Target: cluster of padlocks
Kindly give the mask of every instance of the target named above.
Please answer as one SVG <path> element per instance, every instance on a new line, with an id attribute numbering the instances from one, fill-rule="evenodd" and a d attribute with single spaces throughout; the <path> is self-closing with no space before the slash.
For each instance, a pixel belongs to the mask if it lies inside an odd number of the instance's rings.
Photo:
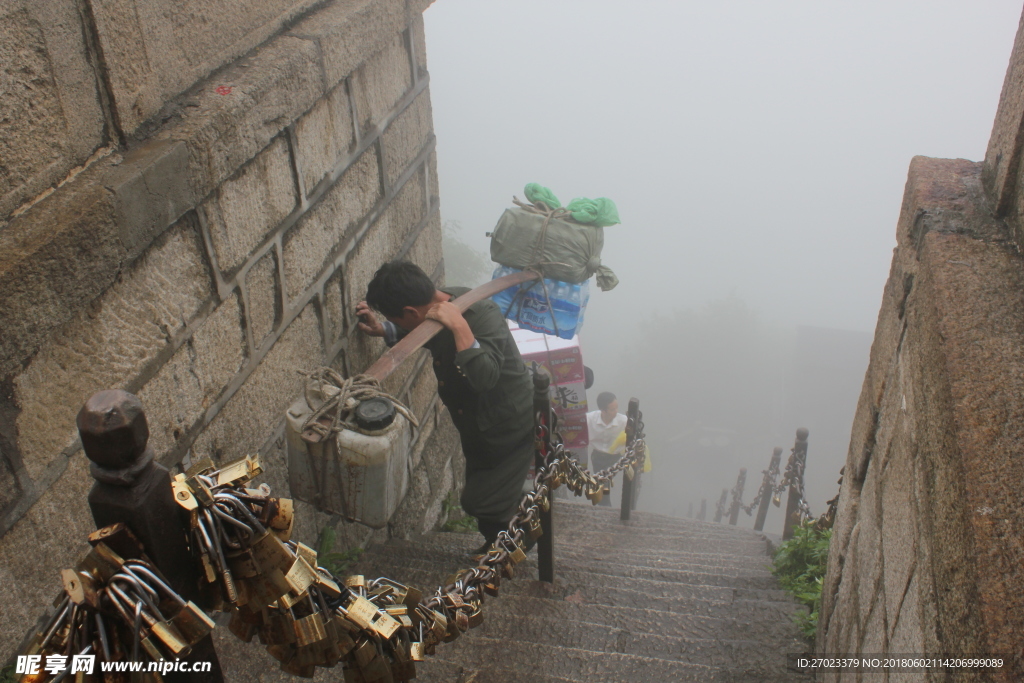
<path id="1" fill-rule="evenodd" d="M 549 508 L 551 491 L 562 485 L 596 503 L 608 488 L 612 475 L 625 469 L 627 477 L 643 462 L 645 449 L 640 418 L 636 422 L 637 437 L 616 466 L 592 475 L 569 456 L 560 443 L 553 444 L 547 464 L 539 469 L 534 490 L 524 495 L 518 511 L 492 548 L 478 559 L 476 568 L 460 570 L 426 600 L 420 591 L 384 577 L 369 580 L 359 575 L 341 579 L 319 565 L 316 550 L 290 539 L 293 521 L 292 501 L 271 496 L 269 485 L 247 486 L 262 470 L 256 457 L 246 457 L 217 469 L 210 459 L 202 459 L 172 481 L 173 498 L 188 515 L 192 550 L 200 570 L 201 602 L 207 611 L 177 594 L 145 554 L 144 549 L 123 523 L 97 530 L 89 538 L 92 549 L 76 568 L 62 572 L 64 590 L 54 602 L 56 613 L 21 653 L 40 659 L 94 654 L 99 661 L 169 662 L 182 658 L 215 627 L 207 612 L 230 612 L 230 631 L 247 643 L 256 636 L 287 673 L 312 678 L 317 667 L 342 666 L 346 683 L 389 683 L 414 679 L 415 663 L 483 621 L 482 604 L 486 595 L 497 595 L 501 579 L 513 577 L 514 566 L 526 558 L 525 547 L 541 535 L 540 511 Z M 40 682 L 64 677 L 43 671 L 21 680 Z M 160 681 L 159 674 L 148 672 L 149 680 Z M 544 426 L 537 439 L 547 439 Z"/>
<path id="2" fill-rule="evenodd" d="M 102 661 L 130 661 L 175 659 L 187 654 L 192 647 L 212 631 L 215 624 L 203 610 L 174 591 L 158 570 L 146 559 L 141 546 L 124 524 L 118 524 L 97 530 L 88 537 L 92 549 L 75 568 L 62 570 L 63 591 L 54 602 L 56 612 L 43 628 L 34 634 L 23 654 L 35 658 L 43 665 L 38 672 L 21 677 L 23 683 L 47 680 L 52 674 L 66 666 L 68 659 L 92 655 Z"/>

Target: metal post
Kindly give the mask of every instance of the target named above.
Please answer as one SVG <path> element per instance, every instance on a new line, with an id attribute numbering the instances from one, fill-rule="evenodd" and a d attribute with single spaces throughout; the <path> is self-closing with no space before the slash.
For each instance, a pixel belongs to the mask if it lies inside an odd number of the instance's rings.
<path id="1" fill-rule="evenodd" d="M 97 528 L 123 522 L 141 542 L 147 555 L 164 575 L 173 589 L 185 598 L 201 604 L 196 566 L 189 551 L 183 509 L 174 501 L 169 470 L 154 461 L 153 449 L 148 446 L 148 424 L 140 402 L 136 396 L 120 390 L 100 391 L 90 397 L 77 416 L 77 426 L 86 456 L 92 461 L 90 471 L 95 481 L 87 499 Z M 164 681 L 199 681 L 203 683 L 222 683 L 223 677 L 211 636 L 207 636 L 196 644 L 184 661 L 211 661 L 213 670 L 208 673 L 164 673 Z"/>
<path id="2" fill-rule="evenodd" d="M 716 510 L 714 520 L 715 523 L 720 523 L 724 515 L 726 503 L 728 496 L 728 489 L 723 488 Z"/>
<path id="3" fill-rule="evenodd" d="M 551 453 L 550 431 L 553 425 L 551 405 L 548 390 L 551 378 L 541 372 L 535 372 L 533 376 L 534 386 L 534 405 L 536 444 L 535 451 L 535 472 L 539 475 L 541 469 L 546 467 Z M 548 495 L 548 511 L 540 510 L 540 521 L 543 532 L 537 542 L 539 580 L 554 583 L 553 532 L 553 510 L 554 498 L 549 490 Z"/>
<path id="4" fill-rule="evenodd" d="M 765 471 L 761 490 L 762 492 L 754 527 L 754 531 L 762 531 L 763 529 L 769 505 L 774 493 L 775 477 L 778 473 L 781 460 L 782 448 L 776 447 L 773 452 L 768 470 Z"/>
<path id="5" fill-rule="evenodd" d="M 635 477 L 640 474 L 634 470 L 631 477 L 631 470 L 627 469 L 623 474 L 623 485 L 622 500 L 620 508 L 620 520 L 625 521 L 630 519 L 630 512 L 635 507 L 634 498 Z M 627 412 L 626 441 L 626 452 L 630 451 L 636 439 L 639 414 L 639 399 L 631 398 L 628 405 Z"/>
<path id="6" fill-rule="evenodd" d="M 737 525 L 738 518 L 742 503 L 742 498 L 745 486 L 746 472 L 746 468 L 741 468 L 738 476 L 737 481 L 732 493 L 733 497 L 730 513 L 729 525 Z"/>
<path id="7" fill-rule="evenodd" d="M 783 541 L 792 538 L 794 527 L 800 524 L 801 514 L 799 504 L 802 497 L 803 487 L 803 475 L 807 454 L 807 438 L 809 434 L 808 429 L 801 428 L 796 431 L 796 439 L 786 471 L 792 473 L 792 477 L 789 483 L 789 494 L 783 530 Z"/>
<path id="8" fill-rule="evenodd" d="M 697 519 L 700 521 L 706 521 L 706 516 L 707 500 L 702 498 L 701 502 L 700 509 Z"/>

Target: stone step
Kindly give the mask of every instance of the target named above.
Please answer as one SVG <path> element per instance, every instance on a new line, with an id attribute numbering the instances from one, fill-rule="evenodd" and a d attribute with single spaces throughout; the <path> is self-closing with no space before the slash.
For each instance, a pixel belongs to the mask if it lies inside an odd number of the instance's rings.
<path id="1" fill-rule="evenodd" d="M 737 555 L 729 553 L 678 551 L 662 549 L 640 548 L 630 550 L 628 554 L 629 564 L 639 567 L 706 567 L 714 571 L 727 570 L 767 570 L 771 565 L 771 557 L 765 553 L 753 555 Z M 450 533 L 439 533 L 426 537 L 420 537 L 405 541 L 394 539 L 388 544 L 399 544 L 410 543 L 423 550 L 437 549 L 445 553 L 461 556 L 478 547 L 484 539 L 476 534 Z M 556 535 L 555 552 L 556 563 L 560 558 L 583 558 L 610 559 L 622 555 L 607 547 L 586 547 L 576 543 L 570 533 Z"/>
<path id="2" fill-rule="evenodd" d="M 514 581 L 502 580 L 499 598 L 488 597 L 484 603 L 484 617 L 514 609 L 515 613 L 530 613 L 556 616 L 566 613 L 574 620 L 642 631 L 654 621 L 661 625 L 659 629 L 671 629 L 692 638 L 718 638 L 722 632 L 734 633 L 737 639 L 764 639 L 775 624 L 785 640 L 798 634 L 791 616 L 800 608 L 790 596 L 780 593 L 777 600 L 736 597 L 733 592 L 726 589 L 713 593 L 697 591 L 687 595 L 671 591 L 664 595 L 653 595 L 649 592 L 615 583 L 607 586 L 580 585 L 561 580 L 554 586 L 521 578 Z M 401 573 L 401 580 L 430 594 L 441 583 L 430 569 L 409 569 Z M 627 625 L 623 619 L 634 620 Z"/>
<path id="3" fill-rule="evenodd" d="M 458 662 L 464 670 L 464 683 L 503 683 L 515 680 L 535 681 L 545 676 L 581 683 L 599 681 L 603 683 L 635 683 L 639 677 L 649 680 L 679 683 L 736 683 L 754 681 L 765 683 L 808 681 L 812 679 L 784 670 L 784 656 L 779 656 L 779 662 L 764 663 L 752 668 L 731 667 L 727 668 L 620 653 L 596 651 L 485 637 L 470 638 L 464 637 L 437 651 L 439 661 Z M 427 662 L 417 667 L 417 681 L 421 683 L 451 680 L 435 676 Z"/>
<path id="4" fill-rule="evenodd" d="M 464 638 L 482 637 L 548 644 L 577 649 L 627 654 L 721 667 L 755 667 L 764 662 L 765 642 L 761 640 L 737 639 L 730 633 L 720 633 L 718 638 L 692 638 L 676 630 L 668 631 L 649 630 L 649 626 L 643 625 L 641 630 L 625 629 L 587 621 L 569 618 L 564 614 L 554 617 L 546 617 L 515 609 L 525 606 L 521 603 L 502 605 L 502 611 L 486 617 L 484 623 L 465 634 Z"/>
<path id="5" fill-rule="evenodd" d="M 620 520 L 619 510 L 598 506 L 565 504 L 561 501 L 556 501 L 554 507 L 556 519 L 579 520 L 583 524 L 590 524 L 594 523 L 638 526 L 644 528 L 657 528 L 678 530 L 694 533 L 740 537 L 746 535 L 756 535 L 760 533 L 745 527 L 707 521 L 700 521 L 689 518 L 680 518 L 650 513 L 633 511 L 629 520 Z"/>
<path id="6" fill-rule="evenodd" d="M 766 546 L 726 549 L 708 549 L 708 545 L 686 542 L 691 548 L 678 548 L 659 546 L 643 546 L 634 541 L 611 537 L 595 538 L 582 533 L 576 534 L 563 533 L 555 535 L 555 558 L 565 555 L 615 561 L 620 558 L 627 559 L 633 566 L 667 566 L 687 564 L 691 562 L 717 567 L 741 568 L 768 569 L 772 559 L 765 551 Z M 483 540 L 480 535 L 447 533 L 404 540 L 392 539 L 388 545 L 411 544 L 425 550 L 429 549 L 459 556 L 463 556 L 479 547 Z"/>
<path id="7" fill-rule="evenodd" d="M 479 669 L 469 670 L 458 662 L 445 660 L 443 652 L 440 656 L 428 656 L 425 661 L 416 663 L 416 683 L 482 683 L 489 681 L 505 683 L 516 680 L 527 680 L 531 683 L 573 683 L 572 679 L 544 674 L 531 674 L 527 679 L 514 671 L 486 666 Z"/>
<path id="8" fill-rule="evenodd" d="M 735 585 L 710 585 L 697 582 L 699 577 L 714 577 L 706 574 L 680 574 L 691 581 L 665 581 L 636 576 L 626 576 L 593 568 L 556 566 L 556 578 L 568 586 L 583 590 L 614 590 L 627 587 L 653 598 L 669 597 L 699 599 L 726 602 L 738 599 L 790 602 L 788 593 L 777 588 L 759 588 L 760 584 L 777 586 L 773 577 L 762 577 L 756 580 L 731 579 Z M 411 577 L 426 578 L 432 586 L 440 586 L 457 570 L 472 566 L 469 561 L 444 563 L 437 559 L 431 560 L 407 556 L 403 557 L 388 557 L 386 562 L 375 562 L 370 558 L 360 562 L 359 571 L 368 576 L 386 576 L 402 583 L 413 582 Z M 531 579 L 538 578 L 535 561 L 531 558 L 515 567 L 516 577 Z"/>

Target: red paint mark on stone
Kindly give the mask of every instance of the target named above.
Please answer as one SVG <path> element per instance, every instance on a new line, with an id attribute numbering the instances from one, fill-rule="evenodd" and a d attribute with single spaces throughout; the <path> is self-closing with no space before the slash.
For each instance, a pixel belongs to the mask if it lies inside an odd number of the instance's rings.
<path id="1" fill-rule="evenodd" d="M 582 594 L 582 590 L 578 590 L 572 594 L 565 597 L 564 600 L 572 603 L 579 604 L 583 604 L 586 602 Z"/>
<path id="2" fill-rule="evenodd" d="M 233 87 L 229 86 L 222 85 L 215 88 L 215 92 L 223 96 L 229 95 L 232 91 Z"/>

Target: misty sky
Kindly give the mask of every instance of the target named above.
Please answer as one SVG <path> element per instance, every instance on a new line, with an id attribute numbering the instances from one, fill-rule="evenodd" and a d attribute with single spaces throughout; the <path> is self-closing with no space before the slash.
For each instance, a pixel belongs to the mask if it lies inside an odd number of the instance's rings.
<path id="1" fill-rule="evenodd" d="M 577 196 L 608 196 L 617 202 L 623 225 L 607 228 L 603 262 L 617 272 L 622 284 L 610 293 L 593 290 L 582 340 L 585 358 L 607 379 L 640 319 L 681 309 L 698 310 L 716 300 L 737 296 L 768 325 L 791 329 L 808 326 L 872 333 L 895 244 L 895 229 L 908 166 L 912 156 L 983 159 L 1022 6 L 1020 0 L 751 1 L 437 0 L 425 14 L 443 218 L 461 222 L 465 240 L 486 253 L 486 233 L 527 182 L 545 183 L 565 202 Z M 811 448 L 818 481 L 811 506 L 820 511 L 845 458 L 850 430 L 840 420 L 827 450 L 812 427 Z M 850 423 L 866 364 L 868 333 L 834 401 Z M 771 445 L 791 447 L 793 425 L 787 425 L 760 448 L 766 461 Z M 717 481 L 692 482 L 695 488 L 732 485 Z M 759 471 L 765 463 L 745 463 Z"/>
<path id="2" fill-rule="evenodd" d="M 983 158 L 1021 9 L 1020 0 L 753 1 L 673 2 L 588 0 L 437 0 L 425 14 L 444 218 L 461 221 L 468 239 L 485 249 L 487 232 L 527 181 L 549 185 L 565 202 L 576 196 L 608 196 L 618 203 L 623 225 L 607 229 L 604 260 L 623 281 L 618 290 L 593 297 L 587 325 L 598 327 L 626 311 L 695 306 L 733 292 L 770 318 L 794 323 L 872 331 L 895 242 L 895 224 L 911 156 Z"/>

